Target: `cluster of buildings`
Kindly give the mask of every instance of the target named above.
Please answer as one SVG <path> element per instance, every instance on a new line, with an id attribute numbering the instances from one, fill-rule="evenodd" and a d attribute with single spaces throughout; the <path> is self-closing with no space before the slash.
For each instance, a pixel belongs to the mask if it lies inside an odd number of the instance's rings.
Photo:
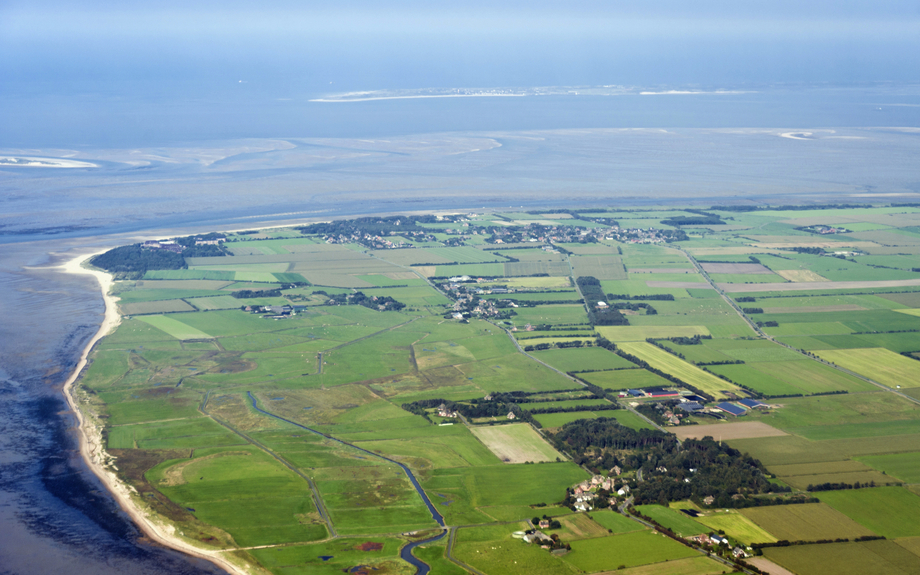
<path id="1" fill-rule="evenodd" d="M 399 234 L 388 237 L 372 234 L 358 230 L 347 233 L 329 234 L 322 237 L 327 244 L 343 244 L 356 243 L 370 249 L 390 249 L 415 248 L 414 244 L 408 241 L 405 237 L 410 237 L 417 241 L 436 242 L 437 238 L 430 233 L 415 231 L 400 232 Z"/>
<path id="2" fill-rule="evenodd" d="M 161 249 L 175 253 L 180 253 L 184 250 L 183 246 L 171 240 L 153 240 L 149 241 L 145 241 L 141 246 L 148 249 Z"/>
<path id="3" fill-rule="evenodd" d="M 618 490 L 616 490 L 614 477 L 605 477 L 601 475 L 594 475 L 591 479 L 583 481 L 573 486 L 573 490 L 574 506 L 576 511 L 591 511 L 600 497 L 599 491 L 604 491 L 611 494 L 615 491 L 618 496 L 623 497 L 628 495 L 630 491 L 629 486 L 624 483 Z M 604 507 L 616 505 L 616 497 L 610 497 L 605 501 L 601 501 L 600 505 Z M 619 475 L 621 471 L 619 467 L 615 466 L 611 471 L 611 475 Z"/>
<path id="4" fill-rule="evenodd" d="M 606 231 L 605 240 L 614 240 L 626 243 L 635 244 L 653 244 L 670 242 L 685 237 L 685 233 L 680 230 L 664 230 L 653 228 L 636 228 L 628 229 L 614 226 Z"/>
<path id="5" fill-rule="evenodd" d="M 474 315 L 488 317 L 498 317 L 503 312 L 496 305 L 496 301 L 477 298 L 471 295 L 460 295 L 454 303 L 452 316 L 456 319 L 462 319 L 470 315 Z"/>
<path id="6" fill-rule="evenodd" d="M 457 418 L 460 414 L 456 411 L 450 411 L 443 402 L 438 408 L 438 416 L 445 418 Z"/>

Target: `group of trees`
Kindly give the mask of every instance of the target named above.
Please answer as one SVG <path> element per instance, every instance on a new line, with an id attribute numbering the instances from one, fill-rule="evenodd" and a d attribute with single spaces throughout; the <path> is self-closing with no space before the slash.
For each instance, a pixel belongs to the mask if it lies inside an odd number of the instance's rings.
<path id="1" fill-rule="evenodd" d="M 553 437 L 556 447 L 571 454 L 575 462 L 584 465 L 596 472 L 602 472 L 617 464 L 624 470 L 642 471 L 643 481 L 636 484 L 631 492 L 637 504 L 654 503 L 691 499 L 700 502 L 708 496 L 714 497 L 714 505 L 722 507 L 741 507 L 757 504 L 760 498 L 753 500 L 747 496 L 772 492 L 783 492 L 791 489 L 770 482 L 763 465 L 757 460 L 709 437 L 698 440 L 690 439 L 679 444 L 674 436 L 658 430 L 635 430 L 621 426 L 612 418 L 573 421 L 563 426 Z"/>
<path id="2" fill-rule="evenodd" d="M 642 300 L 665 301 L 675 301 L 673 294 L 652 294 L 638 295 L 616 294 L 608 293 L 606 295 L 608 301 L 615 300 L 625 300 L 638 301 Z"/>
<path id="3" fill-rule="evenodd" d="M 92 265 L 113 273 L 134 273 L 141 277 L 147 270 L 172 270 L 188 268 L 183 255 L 168 250 L 145 248 L 140 244 L 134 244 L 115 248 L 95 257 L 91 261 Z"/>
<path id="4" fill-rule="evenodd" d="M 281 297 L 282 293 L 281 289 L 277 288 L 261 290 L 238 290 L 231 293 L 232 297 L 240 299 L 271 297 Z"/>
<path id="5" fill-rule="evenodd" d="M 596 326 L 617 325 L 629 325 L 627 318 L 618 310 L 611 306 L 598 308 L 598 302 L 605 302 L 606 297 L 602 290 L 600 281 L 594 277 L 588 276 L 583 276 L 576 279 L 577 285 L 584 299 L 588 312 L 588 317 L 591 324 Z"/>
<path id="6" fill-rule="evenodd" d="M 368 296 L 361 291 L 350 294 L 345 293 L 341 294 L 328 295 L 329 299 L 326 305 L 360 305 L 374 310 L 385 311 L 399 311 L 407 306 L 403 303 L 398 301 L 390 296 Z"/>

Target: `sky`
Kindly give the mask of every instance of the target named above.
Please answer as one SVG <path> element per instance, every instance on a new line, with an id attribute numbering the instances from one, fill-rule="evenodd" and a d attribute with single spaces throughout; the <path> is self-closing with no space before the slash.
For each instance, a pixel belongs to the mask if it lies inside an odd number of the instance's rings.
<path id="1" fill-rule="evenodd" d="M 389 2 L 356 0 L 329 2 L 283 0 L 271 3 L 163 0 L 158 2 L 39 0 L 5 0 L 0 5 L 0 121 L 12 127 L 9 142 L 0 133 L 0 146 L 24 142 L 22 131 L 54 120 L 74 132 L 100 122 L 144 122 L 127 111 L 127 104 L 181 110 L 189 104 L 240 109 L 269 102 L 297 101 L 325 94 L 361 90 L 439 88 L 626 85 L 647 87 L 750 88 L 807 85 L 907 84 L 920 79 L 920 1 L 788 0 L 742 2 L 725 0 L 579 1 L 513 0 L 501 2 L 474 0 L 443 3 L 415 0 Z M 81 115 L 85 123 L 72 124 Z"/>
<path id="2" fill-rule="evenodd" d="M 158 82 L 189 85 L 223 80 L 261 82 L 279 89 L 286 85 L 319 90 L 329 85 L 350 89 L 461 86 L 620 84 L 670 84 L 912 81 L 920 70 L 920 3 L 913 1 L 808 1 L 739 2 L 735 1 L 567 2 L 530 1 L 441 3 L 404 1 L 398 2 L 202 2 L 89 2 L 5 0 L 0 7 L 0 71 L 15 90 L 26 84 L 73 86 L 88 83 Z"/>

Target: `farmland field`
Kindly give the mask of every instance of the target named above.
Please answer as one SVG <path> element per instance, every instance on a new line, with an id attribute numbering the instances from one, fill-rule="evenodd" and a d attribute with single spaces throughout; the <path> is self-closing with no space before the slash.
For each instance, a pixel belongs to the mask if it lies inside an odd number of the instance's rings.
<path id="1" fill-rule="evenodd" d="M 913 536 L 920 536 L 920 497 L 901 487 L 878 487 L 880 488 L 822 492 L 818 496 L 820 500 L 848 516 L 860 524 L 878 534 L 890 538 Z"/>
<path id="2" fill-rule="evenodd" d="M 719 211 L 729 224 L 684 227 L 686 239 L 662 219 L 695 214 L 675 207 L 616 212 L 445 214 L 392 231 L 391 221 L 339 223 L 360 232 L 309 234 L 296 227 L 227 235 L 225 257 L 183 257 L 185 268 L 119 274 L 113 292 L 127 318 L 94 348 L 78 394 L 101 426 L 114 471 L 136 492 L 143 512 L 199 542 L 271 573 L 411 573 L 398 551 L 416 530 L 456 528 L 453 554 L 486 575 L 549 574 L 710 575 L 730 569 L 604 505 L 578 513 L 567 493 L 596 474 L 629 482 L 637 509 L 684 536 L 723 530 L 739 543 L 847 538 L 852 542 L 766 548 L 762 558 L 797 573 L 920 573 L 920 447 L 920 362 L 920 283 L 914 270 L 920 249 L 920 209 L 903 207 Z M 762 395 L 766 405 L 736 418 L 707 411 L 666 423 L 677 399 L 620 397 L 625 389 L 678 386 L 669 376 L 722 401 Z M 718 473 L 704 483 L 637 480 L 637 469 L 677 455 L 663 434 L 683 440 L 710 436 L 716 441 L 697 453 Z M 756 497 L 798 497 L 775 488 L 788 487 L 822 503 L 748 507 L 754 482 L 722 483 L 748 470 L 734 449 L 760 460 L 770 481 Z M 596 277 L 600 293 L 624 314 L 618 326 L 587 312 L 571 277 Z M 552 533 L 572 550 L 560 556 L 511 536 L 545 514 L 561 523 Z M 459 575 L 464 571 L 446 557 L 447 538 L 413 551 L 437 573 Z M 722 292 L 713 289 L 686 254 L 692 254 L 760 328 L 794 350 L 770 341 L 749 326 Z M 837 223 L 855 233 L 820 236 L 794 227 Z M 860 251 L 863 255 L 839 257 L 791 251 L 793 246 Z M 796 351 L 801 349 L 889 386 L 883 388 Z M 709 491 L 736 510 L 699 504 Z M 596 344 L 598 334 L 640 364 Z M 807 486 L 837 487 L 858 482 L 861 488 L 806 492 Z M 683 473 L 686 461 L 655 472 Z M 854 542 L 867 534 L 889 540 Z M 697 521 L 678 509 L 702 511 Z"/>
<path id="3" fill-rule="evenodd" d="M 523 423 L 492 427 L 476 427 L 472 429 L 473 434 L 481 441 L 500 459 L 507 463 L 515 463 L 553 461 L 560 457 L 559 453 L 554 449 L 528 425 Z"/>
<path id="4" fill-rule="evenodd" d="M 741 513 L 779 540 L 798 541 L 814 541 L 824 539 L 846 538 L 850 539 L 875 534 L 841 513 L 823 503 L 812 503 L 814 504 L 790 505 L 743 509 Z"/>
<path id="5" fill-rule="evenodd" d="M 629 567 L 679 559 L 695 556 L 696 552 L 662 535 L 654 535 L 648 531 L 637 531 L 637 532 L 572 542 L 572 552 L 563 557 L 564 561 L 585 572 L 595 572 L 609 569 L 611 565 L 623 565 Z"/>
<path id="6" fill-rule="evenodd" d="M 839 365 L 885 385 L 893 387 L 902 385 L 908 387 L 914 382 L 920 381 L 920 362 L 907 358 L 883 348 L 864 348 L 862 349 L 832 350 L 823 350 L 815 352 L 821 358 Z"/>
<path id="7" fill-rule="evenodd" d="M 722 530 L 729 536 L 748 545 L 759 542 L 772 542 L 778 539 L 757 525 L 740 513 L 731 512 L 727 513 L 718 512 L 713 514 L 697 517 L 696 521 L 715 530 Z"/>
<path id="8" fill-rule="evenodd" d="M 675 430 L 675 434 L 682 439 L 689 438 L 701 439 L 702 437 L 709 436 L 726 440 L 783 436 L 787 433 L 761 422 L 753 421 L 681 427 Z"/>
<path id="9" fill-rule="evenodd" d="M 920 568 L 920 559 L 910 553 L 891 541 L 871 541 L 859 543 L 839 543 L 824 545 L 777 547 L 765 549 L 764 554 L 767 558 L 801 575 L 828 575 L 842 573 L 858 573 L 862 575 L 906 575 L 910 573 L 917 573 Z"/>
<path id="10" fill-rule="evenodd" d="M 718 398 L 725 398 L 725 390 L 738 390 L 737 387 L 706 372 L 646 342 L 628 343 L 620 344 L 621 349 L 630 354 L 634 355 L 647 362 L 653 367 L 672 375 Z"/>

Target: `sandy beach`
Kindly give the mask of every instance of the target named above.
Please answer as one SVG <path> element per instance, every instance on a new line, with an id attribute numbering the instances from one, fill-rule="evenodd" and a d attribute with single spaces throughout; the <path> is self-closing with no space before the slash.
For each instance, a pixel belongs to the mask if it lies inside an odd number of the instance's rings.
<path id="1" fill-rule="evenodd" d="M 109 294 L 114 283 L 111 274 L 83 267 L 84 263 L 102 251 L 90 254 L 77 256 L 60 267 L 65 273 L 91 275 L 99 282 L 105 303 L 105 314 L 102 324 L 82 352 L 79 362 L 66 381 L 63 391 L 69 405 L 78 418 L 80 453 L 92 471 L 103 483 L 123 510 L 127 513 L 146 536 L 163 545 L 187 554 L 207 560 L 235 575 L 249 575 L 255 571 L 229 561 L 221 551 L 201 549 L 174 535 L 175 527 L 150 515 L 132 500 L 133 488 L 121 482 L 110 468 L 111 458 L 105 451 L 101 433 L 101 426 L 93 420 L 92 415 L 81 411 L 78 398 L 80 391 L 74 386 L 87 363 L 89 354 L 98 341 L 113 331 L 121 321 L 116 305 L 117 298 Z"/>

